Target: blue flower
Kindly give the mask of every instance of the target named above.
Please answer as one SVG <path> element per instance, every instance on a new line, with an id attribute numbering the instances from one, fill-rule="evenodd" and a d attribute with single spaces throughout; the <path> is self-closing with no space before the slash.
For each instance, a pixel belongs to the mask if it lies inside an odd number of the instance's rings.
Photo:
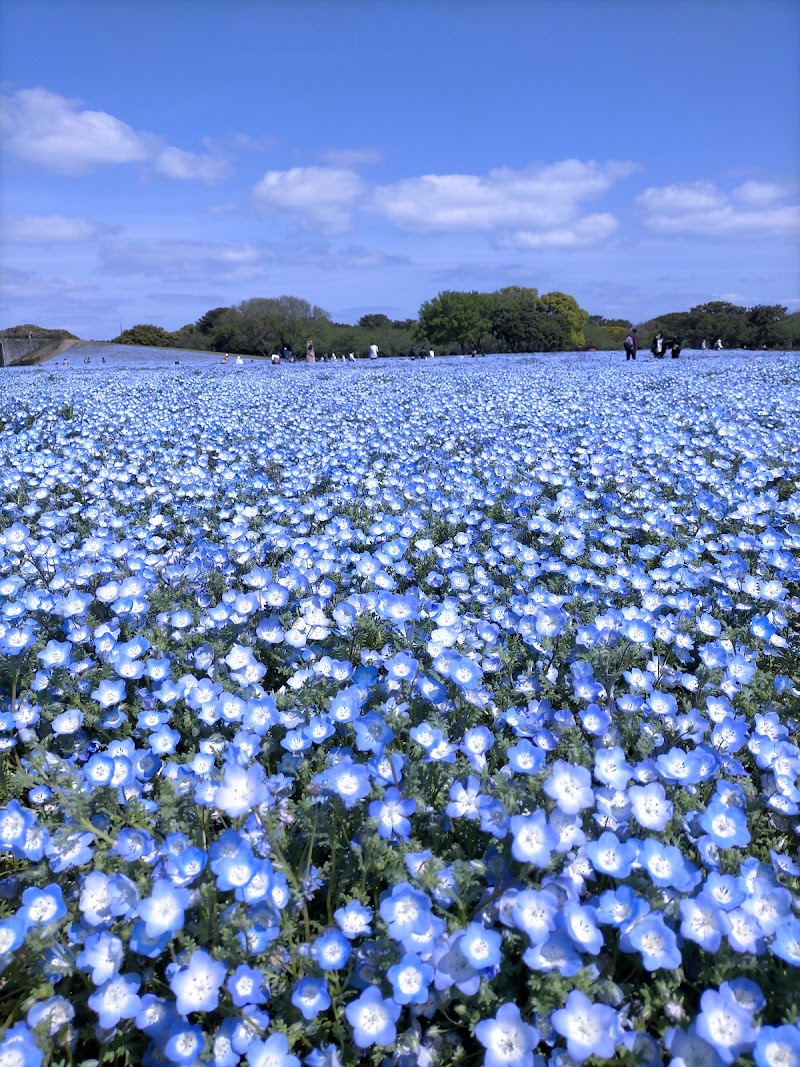
<path id="1" fill-rule="evenodd" d="M 495 930 L 487 929 L 480 923 L 472 922 L 467 927 L 459 941 L 459 949 L 470 966 L 480 971 L 499 966 L 502 958 L 501 949 L 502 936 Z"/>
<path id="2" fill-rule="evenodd" d="M 396 837 L 407 841 L 411 831 L 411 823 L 407 817 L 415 812 L 417 806 L 416 801 L 408 799 L 404 801 L 399 791 L 394 787 L 390 787 L 386 792 L 382 800 L 372 802 L 369 807 L 369 815 L 378 822 L 378 835 L 384 839 Z"/>
<path id="3" fill-rule="evenodd" d="M 243 963 L 229 976 L 225 985 L 232 998 L 234 1005 L 241 1007 L 245 1005 L 258 1005 L 266 1003 L 268 998 L 263 991 L 265 976 L 260 969 L 251 967 Z"/>
<path id="4" fill-rule="evenodd" d="M 727 996 L 715 990 L 708 989 L 702 995 L 700 1002 L 701 1009 L 696 1019 L 695 1024 L 698 1035 L 708 1042 L 726 1064 L 731 1064 L 738 1056 L 752 1048 L 756 1041 L 757 1033 L 750 1014 L 738 1005 L 732 996 Z"/>
<path id="5" fill-rule="evenodd" d="M 729 806 L 721 802 L 718 798 L 714 797 L 706 810 L 701 815 L 698 821 L 718 848 L 742 847 L 748 844 L 751 838 L 747 823 L 747 816 L 740 808 Z"/>
<path id="6" fill-rule="evenodd" d="M 347 964 L 351 954 L 351 948 L 349 940 L 345 937 L 339 929 L 331 929 L 316 938 L 312 946 L 312 955 L 320 968 L 325 971 L 332 970 L 339 970 Z"/>
<path id="7" fill-rule="evenodd" d="M 422 1004 L 427 1001 L 429 994 L 429 988 L 434 976 L 434 968 L 427 963 L 423 963 L 417 955 L 412 953 L 407 953 L 401 961 L 388 969 L 387 976 L 392 985 L 394 1000 L 399 1004 Z"/>
<path id="8" fill-rule="evenodd" d="M 796 1025 L 785 1024 L 777 1026 L 764 1026 L 760 1029 L 753 1053 L 757 1067 L 800 1067 L 800 1028 Z"/>
<path id="9" fill-rule="evenodd" d="M 559 836 L 556 830 L 547 823 L 545 812 L 538 808 L 532 815 L 516 815 L 511 818 L 510 826 L 513 837 L 512 854 L 519 862 L 528 863 L 545 870 L 550 864 L 552 852 L 559 844 Z"/>
<path id="10" fill-rule="evenodd" d="M 189 906 L 190 893 L 187 889 L 176 887 L 168 879 L 159 879 L 153 882 L 150 896 L 138 904 L 138 915 L 144 920 L 146 933 L 149 938 L 158 938 L 165 934 L 173 935 L 184 926 L 185 909 Z"/>
<path id="11" fill-rule="evenodd" d="M 363 799 L 368 796 L 371 788 L 369 773 L 364 765 L 356 762 L 349 756 L 344 756 L 332 767 L 327 769 L 320 777 L 320 782 L 325 788 L 339 797 L 346 809 L 352 809 Z"/>
<path id="12" fill-rule="evenodd" d="M 384 895 L 380 905 L 380 916 L 387 924 L 390 936 L 396 940 L 400 940 L 413 933 L 422 933 L 427 929 L 432 905 L 429 897 L 424 892 L 416 889 L 406 881 L 393 886 L 389 895 Z"/>
<path id="13" fill-rule="evenodd" d="M 555 1031 L 566 1039 L 568 1052 L 571 1058 L 580 1064 L 592 1054 L 601 1059 L 613 1059 L 616 1044 L 621 1041 L 622 1033 L 616 1012 L 606 1005 L 592 1003 L 587 996 L 578 990 L 572 990 L 567 999 L 565 1007 L 552 1012 L 551 1021 Z"/>
<path id="14" fill-rule="evenodd" d="M 43 1061 L 43 1054 L 36 1043 L 34 1037 L 26 1023 L 20 1022 L 11 1027 L 0 1039 L 0 1061 L 16 1067 L 40 1067 Z"/>
<path id="15" fill-rule="evenodd" d="M 176 1006 L 180 1014 L 185 1016 L 192 1012 L 209 1011 L 215 1010 L 219 1001 L 219 991 L 225 978 L 226 970 L 225 964 L 214 960 L 205 950 L 197 949 L 192 954 L 187 964 L 179 968 L 169 979 L 169 985 L 176 998 Z"/>
<path id="16" fill-rule="evenodd" d="M 388 1046 L 394 1043 L 397 1035 L 396 1024 L 401 1012 L 401 1006 L 390 999 L 384 999 L 379 988 L 375 986 L 370 986 L 362 992 L 358 999 L 349 1003 L 345 1009 L 345 1016 L 353 1031 L 353 1040 L 357 1048 L 368 1048 L 373 1045 Z"/>
<path id="17" fill-rule="evenodd" d="M 321 1012 L 326 1010 L 332 1004 L 325 978 L 304 977 L 297 982 L 294 988 L 291 1000 L 293 1005 L 299 1009 L 306 1021 L 311 1021 Z"/>
<path id="18" fill-rule="evenodd" d="M 133 1019 L 140 1009 L 140 998 L 137 993 L 142 980 L 138 974 L 117 974 L 106 982 L 92 995 L 88 999 L 88 1004 L 97 1014 L 99 1025 L 105 1029 L 113 1029 L 123 1019 Z"/>
<path id="19" fill-rule="evenodd" d="M 255 1040 L 247 1045 L 247 1059 L 248 1067 L 301 1067 L 301 1060 L 289 1052 L 289 1045 L 287 1037 L 281 1033 L 275 1033 L 266 1040 Z"/>
<path id="20" fill-rule="evenodd" d="M 630 874 L 638 853 L 638 842 L 631 840 L 622 843 L 612 831 L 604 831 L 598 840 L 590 842 L 586 845 L 586 852 L 590 859 L 595 870 L 601 874 L 612 875 L 619 878 L 625 878 Z"/>
<path id="21" fill-rule="evenodd" d="M 562 760 L 556 760 L 552 766 L 550 775 L 543 785 L 545 793 L 552 798 L 565 814 L 573 815 L 595 804 L 595 799 L 591 784 L 591 774 L 585 767 L 568 763 Z"/>
<path id="22" fill-rule="evenodd" d="M 517 1004 L 505 1003 L 498 1008 L 494 1018 L 480 1020 L 475 1029 L 475 1035 L 486 1051 L 484 1057 L 484 1067 L 533 1067 L 533 1050 L 539 1042 L 539 1032 L 535 1027 L 523 1021 Z"/>
<path id="23" fill-rule="evenodd" d="M 67 910 L 61 889 L 58 885 L 51 884 L 41 889 L 34 887 L 29 887 L 24 890 L 22 896 L 22 906 L 16 915 L 25 922 L 27 927 L 44 927 L 66 916 Z"/>
<path id="24" fill-rule="evenodd" d="M 660 914 L 650 913 L 634 924 L 632 928 L 627 929 L 620 940 L 620 947 L 625 951 L 635 950 L 641 953 L 643 965 L 650 972 L 660 969 L 675 969 L 680 966 L 682 959 L 674 932 L 666 925 Z"/>
<path id="25" fill-rule="evenodd" d="M 354 900 L 348 902 L 345 906 L 336 910 L 334 918 L 345 936 L 351 940 L 363 936 L 368 936 L 372 933 L 371 922 L 373 915 L 373 909 Z"/>
<path id="26" fill-rule="evenodd" d="M 187 1023 L 181 1023 L 173 1029 L 164 1045 L 164 1054 L 170 1062 L 182 1067 L 192 1067 L 197 1064 L 205 1044 L 205 1035 L 203 1029 L 198 1026 L 192 1026 Z"/>

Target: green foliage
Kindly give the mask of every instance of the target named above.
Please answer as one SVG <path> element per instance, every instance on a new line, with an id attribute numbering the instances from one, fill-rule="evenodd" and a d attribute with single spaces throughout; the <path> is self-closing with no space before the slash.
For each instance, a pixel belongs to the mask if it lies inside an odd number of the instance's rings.
<path id="1" fill-rule="evenodd" d="M 577 301 L 570 295 L 558 291 L 542 294 L 541 303 L 543 308 L 550 316 L 559 316 L 566 325 L 568 336 L 569 346 L 577 350 L 581 349 L 585 346 L 584 328 L 588 320 L 588 313 L 578 305 Z"/>
<path id="2" fill-rule="evenodd" d="M 33 324 L 22 324 L 2 330 L 0 332 L 3 336 L 22 337 L 26 337 L 29 333 L 36 337 L 44 335 L 54 339 L 78 339 L 74 334 L 67 330 L 63 329 L 51 329 Z"/>
<path id="3" fill-rule="evenodd" d="M 420 341 L 426 340 L 437 346 L 448 346 L 456 342 L 464 353 L 468 346 L 474 344 L 480 347 L 482 338 L 491 329 L 490 314 L 490 301 L 488 296 L 475 291 L 469 292 L 443 291 L 437 297 L 423 303 L 420 309 L 416 339 Z"/>
<path id="4" fill-rule="evenodd" d="M 149 324 L 139 324 L 124 331 L 114 339 L 111 343 L 140 346 L 169 348 L 174 346 L 174 336 L 160 326 Z"/>

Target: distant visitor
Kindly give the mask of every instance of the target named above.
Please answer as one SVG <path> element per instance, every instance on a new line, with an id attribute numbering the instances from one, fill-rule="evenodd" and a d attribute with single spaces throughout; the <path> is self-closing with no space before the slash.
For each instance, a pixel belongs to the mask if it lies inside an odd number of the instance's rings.
<path id="1" fill-rule="evenodd" d="M 633 327 L 625 340 L 623 345 L 626 356 L 626 361 L 633 359 L 634 361 L 636 358 L 636 354 L 639 345 L 637 328 Z"/>

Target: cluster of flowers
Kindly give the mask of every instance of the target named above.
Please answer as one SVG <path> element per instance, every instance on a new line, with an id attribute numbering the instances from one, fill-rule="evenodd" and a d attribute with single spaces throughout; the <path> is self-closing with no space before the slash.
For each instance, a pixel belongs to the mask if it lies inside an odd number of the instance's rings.
<path id="1" fill-rule="evenodd" d="M 358 368 L 342 396 L 323 376 L 227 376 L 196 366 L 75 372 L 68 379 L 39 368 L 9 372 L 0 381 L 0 483 L 0 1011 L 0 1067 L 119 1057 L 148 1066 L 295 1067 L 355 1063 L 565 1067 L 588 1060 L 715 1067 L 748 1056 L 760 1067 L 800 1064 L 796 990 L 800 953 L 800 749 L 798 742 L 800 571 L 800 370 L 791 357 L 725 354 L 692 367 L 637 368 L 635 379 L 602 354 L 415 368 Z"/>

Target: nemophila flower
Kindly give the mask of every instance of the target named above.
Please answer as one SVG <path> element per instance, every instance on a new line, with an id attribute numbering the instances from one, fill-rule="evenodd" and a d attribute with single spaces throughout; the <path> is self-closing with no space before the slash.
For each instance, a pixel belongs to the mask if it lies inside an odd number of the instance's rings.
<path id="1" fill-rule="evenodd" d="M 175 1064 L 179 1067 L 191 1067 L 196 1064 L 204 1049 L 205 1043 L 205 1034 L 201 1027 L 180 1022 L 171 1032 L 164 1045 L 164 1054 L 169 1062 Z"/>
<path id="2" fill-rule="evenodd" d="M 34 887 L 27 887 L 22 894 L 22 907 L 17 911 L 17 916 L 23 920 L 28 927 L 44 927 L 64 917 L 68 911 L 59 885 L 51 884 L 41 889 Z"/>
<path id="3" fill-rule="evenodd" d="M 739 808 L 727 806 L 716 798 L 713 798 L 707 809 L 700 816 L 699 823 L 707 832 L 716 846 L 720 848 L 729 848 L 745 846 L 749 843 L 751 836 L 748 827 L 746 813 Z"/>
<path id="4" fill-rule="evenodd" d="M 253 1040 L 247 1046 L 246 1055 L 248 1067 L 301 1067 L 301 1060 L 289 1052 L 289 1045 L 287 1037 L 281 1033 L 275 1033 L 265 1040 Z"/>
<path id="5" fill-rule="evenodd" d="M 390 787 L 386 792 L 382 800 L 372 802 L 369 807 L 369 815 L 377 821 L 378 835 L 385 840 L 394 837 L 406 840 L 411 832 L 411 823 L 408 817 L 413 814 L 417 806 L 416 801 L 402 798 L 400 793 L 395 787 Z"/>
<path id="6" fill-rule="evenodd" d="M 702 995 L 700 1002 L 701 1009 L 696 1019 L 695 1024 L 698 1035 L 708 1042 L 726 1064 L 731 1064 L 738 1056 L 752 1048 L 756 1041 L 757 1033 L 750 1013 L 741 1008 L 731 996 L 725 996 L 715 990 L 707 989 Z"/>
<path id="7" fill-rule="evenodd" d="M 743 903 L 747 895 L 747 891 L 742 880 L 733 875 L 711 872 L 706 879 L 704 890 L 722 910 L 729 911 Z"/>
<path id="8" fill-rule="evenodd" d="M 267 801 L 266 775 L 260 764 L 254 764 L 246 768 L 229 764 L 224 769 L 222 783 L 215 793 L 215 806 L 232 818 L 238 818 Z"/>
<path id="9" fill-rule="evenodd" d="M 614 832 L 604 831 L 598 840 L 589 842 L 585 847 L 594 868 L 600 874 L 612 875 L 621 878 L 626 878 L 630 873 L 638 853 L 638 842 L 631 840 L 622 843 Z"/>
<path id="10" fill-rule="evenodd" d="M 666 827 L 673 815 L 673 807 L 672 802 L 668 800 L 663 786 L 658 782 L 652 782 L 644 786 L 632 785 L 628 787 L 627 793 L 633 816 L 642 827 L 651 831 L 660 832 Z"/>
<path id="11" fill-rule="evenodd" d="M 379 713 L 375 712 L 369 712 L 353 721 L 356 747 L 359 751 L 369 751 L 379 756 L 384 748 L 394 738 L 394 733 Z"/>
<path id="12" fill-rule="evenodd" d="M 666 1031 L 664 1038 L 664 1043 L 671 1056 L 668 1067 L 722 1067 L 723 1061 L 714 1048 L 696 1032 L 696 1028 L 693 1024 L 687 1031 L 680 1029 L 672 1028 Z"/>
<path id="13" fill-rule="evenodd" d="M 17 855 L 21 855 L 28 832 L 37 824 L 37 819 L 34 813 L 28 809 L 22 807 L 16 799 L 12 798 L 5 809 L 0 809 L 0 848 L 10 850 Z"/>
<path id="14" fill-rule="evenodd" d="M 90 935 L 86 940 L 82 951 L 77 958 L 77 966 L 82 970 L 89 972 L 94 985 L 98 986 L 103 984 L 118 972 L 125 955 L 125 949 L 121 939 L 107 932 L 101 932 Z"/>
<path id="15" fill-rule="evenodd" d="M 519 742 L 509 747 L 506 752 L 509 768 L 516 773 L 526 775 L 534 774 L 541 770 L 545 761 L 545 752 L 539 747 L 533 745 L 529 739 L 523 737 Z"/>
<path id="16" fill-rule="evenodd" d="M 487 929 L 481 924 L 473 922 L 468 925 L 459 941 L 459 949 L 470 966 L 476 970 L 483 970 L 500 966 L 502 957 L 501 948 L 501 934 L 495 930 Z"/>
<path id="17" fill-rule="evenodd" d="M 54 996 L 33 1005 L 27 1013 L 27 1022 L 32 1029 L 46 1033 L 48 1037 L 53 1037 L 63 1031 L 75 1017 L 75 1007 L 62 996 Z M 2 1063 L 2 1053 L 0 1049 L 0 1063 Z"/>
<path id="18" fill-rule="evenodd" d="M 626 926 L 634 922 L 649 912 L 651 906 L 629 886 L 623 884 L 614 890 L 606 890 L 593 902 L 599 923 L 616 927 Z"/>
<path id="19" fill-rule="evenodd" d="M 22 945 L 28 927 L 24 918 L 17 915 L 12 915 L 0 919 L 0 967 L 2 967 L 2 957 L 8 956 Z"/>
<path id="20" fill-rule="evenodd" d="M 663 888 L 672 887 L 684 892 L 691 890 L 701 879 L 700 872 L 686 858 L 678 847 L 670 845 L 665 845 L 655 838 L 646 838 L 639 851 L 639 863 L 648 873 L 654 885 Z"/>
<path id="21" fill-rule="evenodd" d="M 379 988 L 373 985 L 364 990 L 357 1000 L 352 1001 L 345 1007 L 345 1016 L 353 1031 L 353 1041 L 357 1048 L 368 1048 L 374 1045 L 387 1046 L 392 1045 L 397 1036 L 396 1023 L 403 1008 L 392 999 L 384 999 Z"/>
<path id="22" fill-rule="evenodd" d="M 153 882 L 150 896 L 138 904 L 138 915 L 144 920 L 147 937 L 157 938 L 164 934 L 174 934 L 184 926 L 185 909 L 189 906 L 190 893 L 187 889 L 176 887 L 167 879 L 162 878 Z"/>
<path id="23" fill-rule="evenodd" d="M 387 972 L 387 976 L 392 985 L 394 1001 L 399 1004 L 423 1004 L 428 1000 L 429 990 L 434 974 L 434 968 L 420 959 L 416 954 L 407 953 L 399 963 L 389 968 Z"/>
<path id="24" fill-rule="evenodd" d="M 666 924 L 660 914 L 651 912 L 627 929 L 620 941 L 620 947 L 625 951 L 636 951 L 641 953 L 643 967 L 650 972 L 660 969 L 674 969 L 680 966 L 682 959 L 675 934 Z"/>
<path id="25" fill-rule="evenodd" d="M 10 1028 L 0 1039 L 0 1064 L 4 1067 L 41 1067 L 44 1057 L 27 1023 L 19 1022 Z"/>
<path id="26" fill-rule="evenodd" d="M 319 778 L 320 783 L 329 791 L 339 797 L 346 809 L 352 809 L 362 800 L 369 795 L 371 785 L 367 768 L 362 764 L 355 761 L 349 756 L 344 756 L 332 767 L 325 770 Z"/>
<path id="27" fill-rule="evenodd" d="M 422 891 L 416 889 L 406 882 L 393 885 L 390 893 L 381 900 L 379 911 L 382 919 L 387 924 L 390 936 L 396 940 L 400 940 L 413 933 L 422 933 L 427 929 L 432 905 L 429 897 Z"/>
<path id="28" fill-rule="evenodd" d="M 463 817 L 472 820 L 476 820 L 480 818 L 479 802 L 482 796 L 480 779 L 472 775 L 467 778 L 466 785 L 458 781 L 452 783 L 449 791 L 450 801 L 445 810 L 447 815 L 452 818 Z"/>
<path id="29" fill-rule="evenodd" d="M 352 940 L 359 937 L 371 935 L 372 930 L 370 925 L 373 915 L 373 909 L 354 900 L 348 902 L 345 906 L 336 910 L 334 917 L 339 927 L 346 937 Z"/>
<path id="30" fill-rule="evenodd" d="M 255 1005 L 264 1004 L 268 999 L 263 990 L 265 976 L 261 970 L 241 963 L 234 972 L 228 978 L 225 986 L 230 994 L 234 1004 L 238 1007 L 246 1005 Z"/>
<path id="31" fill-rule="evenodd" d="M 707 951 L 713 953 L 718 950 L 722 936 L 729 930 L 729 923 L 719 905 L 708 892 L 701 892 L 696 898 L 683 898 L 678 902 L 682 920 L 680 932 L 684 938 L 695 942 Z"/>
<path id="32" fill-rule="evenodd" d="M 57 736 L 67 736 L 75 734 L 80 729 L 83 724 L 84 718 L 83 713 L 78 709 L 69 709 L 54 718 L 51 724 L 52 731 Z"/>
<path id="33" fill-rule="evenodd" d="M 352 949 L 349 941 L 339 929 L 332 928 L 315 939 L 310 952 L 320 968 L 325 971 L 332 970 L 339 970 L 346 965 L 350 957 Z"/>
<path id="34" fill-rule="evenodd" d="M 551 1021 L 556 1032 L 566 1039 L 568 1052 L 571 1058 L 580 1063 L 592 1055 L 605 1059 L 612 1059 L 617 1042 L 621 1041 L 622 1033 L 616 1012 L 606 1005 L 592 1003 L 587 996 L 578 990 L 572 990 L 567 999 L 565 1007 L 552 1012 Z"/>
<path id="35" fill-rule="evenodd" d="M 591 774 L 586 768 L 568 763 L 562 760 L 556 760 L 552 767 L 550 776 L 546 780 L 543 787 L 545 793 L 553 799 L 561 810 L 568 814 L 573 815 L 586 808 L 594 805 L 594 794 L 591 784 Z"/>
<path id="36" fill-rule="evenodd" d="M 111 978 L 96 990 L 88 999 L 88 1004 L 97 1014 L 99 1025 L 105 1029 L 113 1029 L 121 1020 L 135 1018 L 140 1007 L 140 998 L 137 993 L 141 983 L 141 976 L 133 974 L 118 974 Z"/>
<path id="37" fill-rule="evenodd" d="M 219 991 L 225 978 L 226 970 L 225 964 L 215 960 L 203 949 L 196 949 L 185 966 L 181 966 L 169 979 L 170 988 L 176 998 L 176 1006 L 179 1013 L 185 1016 L 192 1012 L 216 1010 L 219 1000 Z"/>
<path id="38" fill-rule="evenodd" d="M 301 1013 L 307 1021 L 311 1021 L 321 1012 L 326 1010 L 332 1004 L 325 978 L 304 977 L 297 982 L 292 993 L 292 1003 Z"/>
<path id="39" fill-rule="evenodd" d="M 481 830 L 492 835 L 501 841 L 507 834 L 510 823 L 509 816 L 502 802 L 498 799 L 483 795 L 478 802 L 478 811 Z"/>
<path id="40" fill-rule="evenodd" d="M 500 1006 L 492 1019 L 482 1019 L 475 1028 L 475 1036 L 484 1048 L 484 1067 L 534 1067 L 533 1050 L 539 1042 L 539 1032 L 535 1027 L 523 1021 L 519 1008 L 515 1004 L 505 1003 Z"/>
<path id="41" fill-rule="evenodd" d="M 550 890 L 523 890 L 516 895 L 511 915 L 511 920 L 515 926 L 526 934 L 533 943 L 541 943 L 555 928 L 555 918 L 560 908 L 559 900 Z"/>
<path id="42" fill-rule="evenodd" d="M 726 913 L 727 925 L 726 936 L 729 944 L 736 952 L 752 954 L 756 956 L 764 954 L 764 933 L 757 919 L 742 908 L 735 908 Z"/>
<path id="43" fill-rule="evenodd" d="M 538 809 L 531 815 L 521 815 L 513 816 L 510 821 L 510 828 L 513 836 L 512 855 L 521 862 L 528 863 L 540 868 L 549 867 L 553 851 L 559 843 L 559 835 L 547 821 L 545 813 L 542 809 Z"/>
<path id="44" fill-rule="evenodd" d="M 750 893 L 742 904 L 742 910 L 753 916 L 765 936 L 773 935 L 781 924 L 791 917 L 792 901 L 792 896 L 789 890 L 782 887 L 771 885 L 764 880 L 758 879 L 753 886 Z"/>
<path id="45" fill-rule="evenodd" d="M 753 1050 L 753 1056 L 758 1067 L 800 1067 L 800 1028 L 796 1025 L 785 1024 L 777 1026 L 763 1026 L 759 1031 L 755 1046 Z"/>

